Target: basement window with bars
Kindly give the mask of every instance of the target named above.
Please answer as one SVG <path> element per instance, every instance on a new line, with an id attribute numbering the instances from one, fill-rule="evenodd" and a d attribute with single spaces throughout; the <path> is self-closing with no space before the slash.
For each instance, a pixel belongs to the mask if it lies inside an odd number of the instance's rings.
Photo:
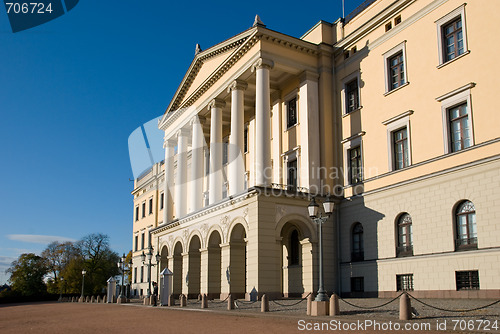
<path id="1" fill-rule="evenodd" d="M 479 290 L 479 275 L 477 270 L 472 270 L 474 271 L 456 271 L 456 285 L 457 291 L 464 290 Z"/>
<path id="2" fill-rule="evenodd" d="M 403 274 L 401 275 L 396 275 L 397 291 L 412 291 L 414 290 L 413 283 L 413 274 Z"/>

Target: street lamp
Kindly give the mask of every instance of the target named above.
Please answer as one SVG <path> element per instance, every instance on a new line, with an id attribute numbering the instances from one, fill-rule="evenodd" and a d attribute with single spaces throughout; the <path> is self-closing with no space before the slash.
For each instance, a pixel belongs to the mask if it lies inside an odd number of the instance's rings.
<path id="1" fill-rule="evenodd" d="M 119 267 L 122 272 L 122 278 L 121 283 L 120 294 L 119 298 L 122 299 L 126 298 L 125 297 L 123 294 L 124 286 L 124 280 L 125 264 L 126 258 L 124 253 L 123 252 L 123 256 L 120 258 L 118 264 L 117 262 L 118 269 Z"/>
<path id="2" fill-rule="evenodd" d="M 157 264 L 152 264 L 151 262 L 153 255 L 153 248 L 151 244 L 150 244 L 148 248 L 148 253 L 146 254 L 145 255 L 144 250 L 141 255 L 141 259 L 143 263 L 145 262 L 147 257 L 148 264 L 146 264 L 148 267 L 148 281 L 149 285 L 147 293 L 147 297 L 149 297 L 151 293 L 151 267 L 157 266 L 155 265 Z M 160 254 L 158 252 L 155 256 L 156 262 L 160 262 L 161 258 Z"/>
<path id="3" fill-rule="evenodd" d="M 332 199 L 328 198 L 323 204 L 324 211 L 325 215 L 319 213 L 319 206 L 314 197 L 308 207 L 309 215 L 314 222 L 318 224 L 319 230 L 319 287 L 317 295 L 314 301 L 329 301 L 327 294 L 325 293 L 323 281 L 323 258 L 322 235 L 322 225 L 327 221 L 334 209 L 334 203 Z"/>
<path id="4" fill-rule="evenodd" d="M 82 287 L 81 296 L 83 300 L 84 294 L 84 281 L 86 273 L 86 270 L 84 270 L 86 269 L 82 270 L 83 279 L 82 280 Z"/>

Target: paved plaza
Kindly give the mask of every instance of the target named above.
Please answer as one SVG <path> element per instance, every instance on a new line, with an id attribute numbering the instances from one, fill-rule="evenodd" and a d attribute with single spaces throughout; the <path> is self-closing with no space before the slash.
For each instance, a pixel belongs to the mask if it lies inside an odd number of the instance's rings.
<path id="1" fill-rule="evenodd" d="M 121 304 L 59 303 L 55 302 L 6 305 L 0 306 L 0 333 L 25 333 L 30 332 L 65 333 L 135 333 L 139 332 L 152 333 L 297 333 L 325 331 L 330 332 L 363 333 L 474 333 L 499 333 L 491 325 L 500 318 L 500 304 L 472 312 L 447 312 L 414 303 L 419 314 L 418 318 L 408 322 L 399 322 L 398 317 L 398 300 L 380 308 L 363 310 L 340 302 L 341 315 L 337 317 L 306 317 L 306 301 L 285 300 L 270 303 L 270 313 L 260 313 L 260 302 L 252 303 L 237 301 L 235 310 L 227 311 L 227 303 L 209 302 L 209 309 L 201 310 L 199 302 L 189 299 L 187 307 L 158 307 L 144 306 L 139 303 Z M 456 309 L 470 309 L 489 304 L 495 300 L 456 300 L 434 299 L 423 301 L 439 308 Z M 349 299 L 348 302 L 365 307 L 375 307 L 391 300 L 389 299 Z M 487 322 L 491 324 L 489 330 L 484 328 Z M 442 325 L 446 321 L 446 331 Z M 412 327 L 405 328 L 407 324 Z M 467 326 L 475 328 L 470 330 Z"/>

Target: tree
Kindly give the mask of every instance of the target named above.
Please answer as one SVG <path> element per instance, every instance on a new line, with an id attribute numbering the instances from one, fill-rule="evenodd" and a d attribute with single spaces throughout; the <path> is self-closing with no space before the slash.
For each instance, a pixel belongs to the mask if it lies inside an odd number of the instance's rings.
<path id="1" fill-rule="evenodd" d="M 127 279 L 130 285 L 131 282 L 132 284 L 132 270 L 131 266 L 128 265 L 131 263 L 132 263 L 132 251 L 129 251 L 126 257 L 125 263 L 126 263 L 128 268 Z"/>
<path id="2" fill-rule="evenodd" d="M 78 257 L 77 251 L 72 242 L 60 243 L 56 241 L 48 245 L 41 255 L 45 259 L 50 278 L 47 281 L 47 289 L 49 293 L 59 293 L 63 290 L 63 286 L 67 283 L 60 279 L 64 277 L 61 273 L 63 270 L 73 258 Z"/>
<path id="3" fill-rule="evenodd" d="M 111 276 L 116 276 L 119 272 L 117 265 L 116 265 L 119 260 L 118 254 L 110 249 L 109 244 L 109 236 L 102 234 L 91 234 L 86 236 L 76 243 L 76 247 L 83 259 L 83 267 L 87 272 L 85 279 L 85 291 L 92 294 L 99 293 L 106 287 L 107 279 Z"/>
<path id="4" fill-rule="evenodd" d="M 46 293 L 46 286 L 44 282 L 44 278 L 48 271 L 45 260 L 43 258 L 32 253 L 26 253 L 20 255 L 18 259 L 12 262 L 11 267 L 5 271 L 11 274 L 9 281 L 11 284 L 12 290 L 17 292 L 25 296 L 31 296 Z"/>

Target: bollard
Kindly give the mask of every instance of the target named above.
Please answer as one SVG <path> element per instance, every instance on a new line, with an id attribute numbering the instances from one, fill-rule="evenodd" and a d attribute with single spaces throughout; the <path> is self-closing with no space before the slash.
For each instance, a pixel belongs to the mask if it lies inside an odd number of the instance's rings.
<path id="1" fill-rule="evenodd" d="M 310 316 L 311 314 L 311 309 L 312 305 L 313 297 L 312 293 L 308 295 L 307 300 L 307 309 L 306 314 Z"/>
<path id="2" fill-rule="evenodd" d="M 197 299 L 197 301 L 201 301 L 202 299 L 202 295 L 200 294 L 198 294 Z"/>
<path id="3" fill-rule="evenodd" d="M 412 318 L 411 307 L 411 303 L 410 299 L 406 293 L 403 293 L 400 298 L 400 315 L 399 319 L 402 320 L 409 320 Z"/>
<path id="4" fill-rule="evenodd" d="M 187 303 L 187 299 L 185 295 L 183 294 L 181 294 L 180 297 L 180 307 L 186 307 Z"/>
<path id="5" fill-rule="evenodd" d="M 204 295 L 201 295 L 201 307 L 202 309 L 207 308 L 208 308 L 208 299 L 206 294 L 202 294 Z"/>
<path id="6" fill-rule="evenodd" d="M 173 295 L 171 293 L 168 298 L 168 306 L 175 306 L 175 299 Z"/>
<path id="7" fill-rule="evenodd" d="M 91 302 L 90 300 L 91 303 L 95 303 L 95 298 L 93 295 L 91 298 Z"/>
<path id="8" fill-rule="evenodd" d="M 261 312 L 269 312 L 269 301 L 267 296 L 265 295 L 267 294 L 263 294 L 262 298 L 261 299 Z"/>
<path id="9" fill-rule="evenodd" d="M 329 310 L 330 316 L 336 316 L 340 314 L 339 301 L 337 294 L 333 293 L 330 298 L 330 312 Z"/>
<path id="10" fill-rule="evenodd" d="M 96 302 L 99 303 L 101 303 L 101 298 L 99 294 L 97 297 L 97 298 Z"/>
<path id="11" fill-rule="evenodd" d="M 228 302 L 227 309 L 229 310 L 233 310 L 235 308 L 234 299 L 232 295 L 230 293 L 228 297 Z"/>

